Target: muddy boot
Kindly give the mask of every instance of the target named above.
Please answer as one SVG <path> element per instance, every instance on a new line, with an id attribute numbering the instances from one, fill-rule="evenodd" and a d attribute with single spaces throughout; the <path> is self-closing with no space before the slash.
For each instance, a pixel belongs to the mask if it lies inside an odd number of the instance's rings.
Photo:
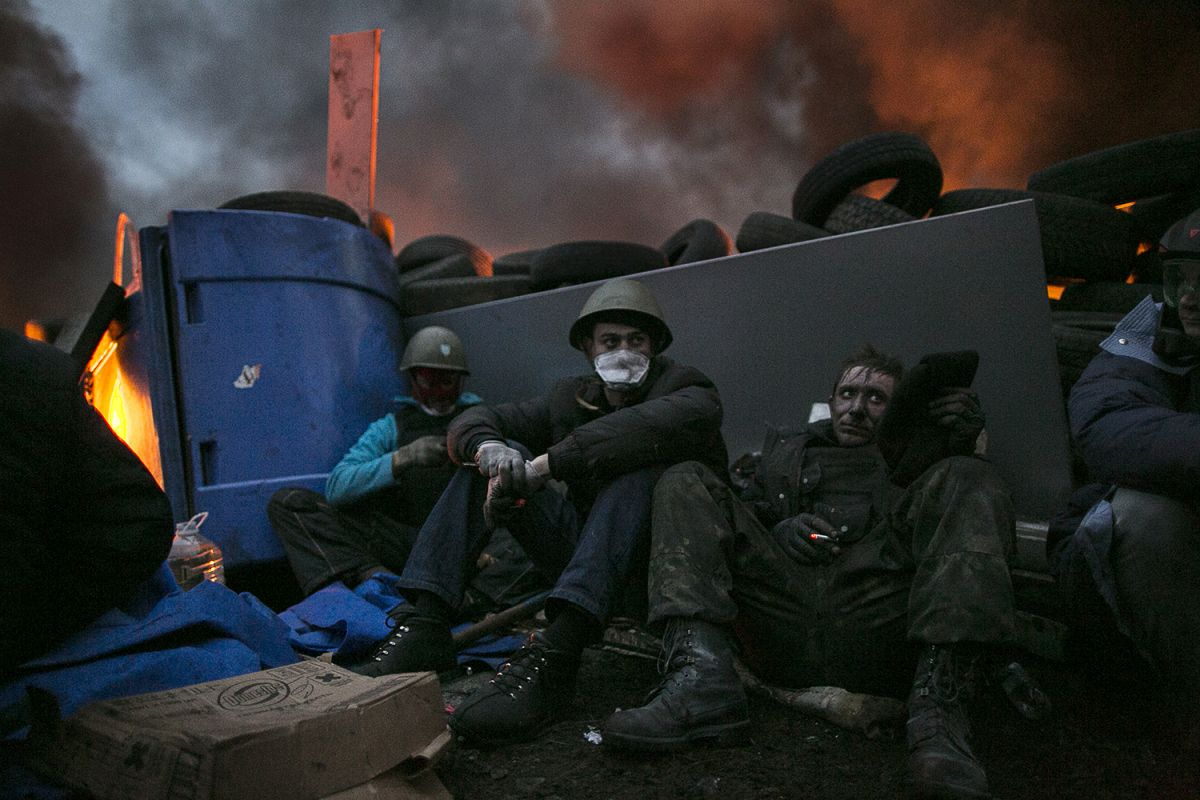
<path id="1" fill-rule="evenodd" d="M 403 604 L 390 614 L 389 624 L 393 624 L 393 633 L 377 645 L 374 651 L 359 662 L 349 665 L 349 669 L 359 674 L 373 677 L 405 672 L 433 671 L 443 674 L 453 671 L 457 666 L 456 651 L 448 624 L 444 619 L 420 614 L 407 604 Z"/>
<path id="2" fill-rule="evenodd" d="M 970 727 L 966 709 L 974 665 L 953 646 L 926 645 L 922 651 L 908 703 L 907 741 L 909 750 L 908 767 L 914 795 L 918 798 L 990 798 L 986 774 L 969 746 Z"/>
<path id="3" fill-rule="evenodd" d="M 673 619 L 668 624 L 660 657 L 660 669 L 664 676 L 643 707 L 614 712 L 603 725 L 603 743 L 614 748 L 657 751 L 682 749 L 697 739 L 724 737 L 747 727 L 749 723 L 746 698 L 742 683 L 733 666 L 733 650 L 728 634 L 724 628 L 699 620 Z"/>
<path id="4" fill-rule="evenodd" d="M 578 653 L 556 647 L 542 631 L 534 631 L 513 657 L 504 663 L 492 679 L 469 696 L 456 708 L 448 723 L 454 733 L 478 744 L 497 745 L 534 738 L 550 725 L 558 721 L 569 708 L 574 692 L 575 677 L 581 660 Z"/>

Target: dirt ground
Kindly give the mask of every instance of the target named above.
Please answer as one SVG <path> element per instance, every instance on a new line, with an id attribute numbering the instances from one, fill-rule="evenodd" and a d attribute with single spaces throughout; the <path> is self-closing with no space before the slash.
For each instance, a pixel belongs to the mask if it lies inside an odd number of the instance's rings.
<path id="1" fill-rule="evenodd" d="M 576 700 L 567 718 L 534 742 L 481 751 L 458 742 L 437 767 L 443 783 L 459 800 L 590 800 L 802 798 L 893 798 L 905 796 L 905 748 L 902 731 L 873 740 L 835 727 L 760 696 L 751 696 L 752 731 L 744 743 L 722 746 L 709 745 L 676 754 L 643 756 L 615 753 L 584 739 L 614 708 L 636 704 L 655 680 L 655 663 L 651 659 L 592 648 L 585 653 Z M 1080 680 L 1061 665 L 1027 658 L 1024 663 L 1050 696 L 1055 707 L 1049 718 L 1035 724 L 1017 714 L 998 690 L 981 699 L 974 717 L 975 747 L 986 768 L 995 798 L 1055 798 L 1089 800 L 1200 798 L 1200 749 L 1182 746 L 1165 725 L 1145 723 L 1149 700 L 1130 688 L 1098 694 L 1082 691 Z M 447 702 L 453 704 L 470 688 L 471 678 L 447 685 Z"/>

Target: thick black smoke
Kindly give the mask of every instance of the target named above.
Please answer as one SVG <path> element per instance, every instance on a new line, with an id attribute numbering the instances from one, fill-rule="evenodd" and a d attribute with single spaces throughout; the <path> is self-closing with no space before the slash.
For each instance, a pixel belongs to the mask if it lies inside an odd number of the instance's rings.
<path id="1" fill-rule="evenodd" d="M 943 162 L 949 186 L 1022 186 L 1029 173 L 1057 160 L 1118 143 L 1200 125 L 1193 89 L 1200 71 L 1200 4 L 1192 0 L 1064 0 L 1055 3 L 985 0 L 916 0 L 885 5 L 872 0 L 660 0 L 466 2 L 462 0 L 364 0 L 352 4 L 291 0 L 197 4 L 186 0 L 112 1 L 107 14 L 108 38 L 86 55 L 87 121 L 71 121 L 72 102 L 81 85 L 57 39 L 36 28 L 24 3 L 2 16 L 5 160 L 22 151 L 30 172 L 60 176 L 42 183 L 6 167 L 6 198 L 23 212 L 4 244 L 5 326 L 54 308 L 85 310 L 88 281 L 99 286 L 107 276 L 112 221 L 119 206 L 141 225 L 162 224 L 171 208 L 212 207 L 239 194 L 270 189 L 324 189 L 328 35 L 380 26 L 383 34 L 377 205 L 395 218 L 399 242 L 430 233 L 456 233 L 499 253 L 575 239 L 610 238 L 657 244 L 693 217 L 712 217 L 733 232 L 751 210 L 787 213 L 795 184 L 815 160 L 849 139 L 888 128 L 925 135 Z M 54 279 L 11 289 L 31 261 Z M 88 142 L 104 155 L 112 204 Z"/>
<path id="2" fill-rule="evenodd" d="M 0 213 L 0 326 L 18 329 L 26 318 L 61 315 L 71 301 L 93 291 L 97 300 L 111 266 L 111 256 L 93 272 L 88 262 L 96 256 L 95 242 L 105 237 L 112 238 L 110 221 L 106 221 L 107 189 L 105 174 L 84 132 L 74 122 L 74 108 L 80 82 L 60 39 L 32 21 L 31 9 L 23 0 L 16 0 L 0 7 L 0 165 L 0 196 L 5 204 Z"/>

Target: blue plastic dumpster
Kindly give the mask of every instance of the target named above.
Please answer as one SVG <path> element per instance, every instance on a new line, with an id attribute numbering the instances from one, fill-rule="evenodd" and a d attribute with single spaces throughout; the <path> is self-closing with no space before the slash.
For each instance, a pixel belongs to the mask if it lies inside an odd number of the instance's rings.
<path id="1" fill-rule="evenodd" d="M 402 386 L 395 368 L 404 345 L 392 256 L 386 245 L 367 230 L 339 221 L 272 211 L 173 211 L 166 227 L 141 230 L 143 286 L 130 300 L 137 326 L 121 359 L 149 383 L 163 469 L 164 484 L 179 519 L 201 510 L 210 512 L 203 532 L 221 546 L 228 567 L 280 560 L 284 554 L 266 519 L 265 504 L 275 489 L 289 484 L 321 489 L 328 472 L 371 421 L 382 415 Z"/>

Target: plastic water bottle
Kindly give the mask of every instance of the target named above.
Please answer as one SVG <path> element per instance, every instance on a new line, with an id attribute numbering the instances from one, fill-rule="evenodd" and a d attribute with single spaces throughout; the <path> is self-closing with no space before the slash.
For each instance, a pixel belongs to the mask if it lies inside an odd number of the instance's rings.
<path id="1" fill-rule="evenodd" d="M 199 532 L 201 525 L 207 517 L 207 512 L 200 512 L 186 522 L 176 524 L 174 537 L 168 559 L 168 564 L 176 580 L 182 589 L 189 590 L 206 580 L 224 584 L 223 557 L 219 547 Z"/>

